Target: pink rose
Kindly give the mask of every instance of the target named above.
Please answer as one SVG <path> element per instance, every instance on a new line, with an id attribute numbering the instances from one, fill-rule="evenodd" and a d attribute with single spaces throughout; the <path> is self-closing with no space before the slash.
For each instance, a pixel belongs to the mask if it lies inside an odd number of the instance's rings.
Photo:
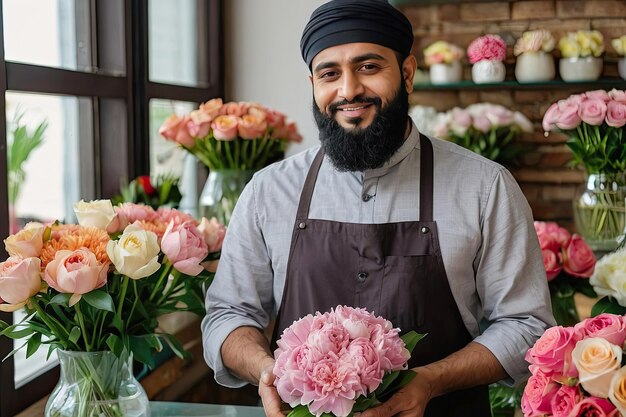
<path id="1" fill-rule="evenodd" d="M 199 106 L 199 110 L 203 112 L 208 114 L 212 119 L 216 118 L 220 113 L 220 111 L 223 105 L 223 102 L 221 98 L 216 98 L 203 103 Z"/>
<path id="2" fill-rule="evenodd" d="M 197 228 L 204 238 L 205 242 L 206 242 L 209 253 L 217 252 L 221 250 L 222 245 L 225 235 L 226 231 L 226 227 L 222 224 L 214 217 L 209 220 L 203 217 L 200 222 Z"/>
<path id="3" fill-rule="evenodd" d="M 576 324 L 574 328 L 577 333 L 578 331 L 578 338 L 581 339 L 588 337 L 600 337 L 606 339 L 608 342 L 618 346 L 623 346 L 624 342 L 626 339 L 626 324 L 623 316 L 608 313 L 604 313 L 594 317 L 586 319 L 581 322 Z"/>
<path id="4" fill-rule="evenodd" d="M 492 125 L 489 119 L 484 115 L 481 115 L 474 118 L 474 127 L 478 130 L 484 133 L 488 132 L 491 129 Z"/>
<path id="5" fill-rule="evenodd" d="M 157 218 L 157 214 L 152 207 L 146 205 L 133 203 L 124 203 L 114 207 L 117 218 L 112 221 L 113 227 L 111 231 L 111 224 L 107 230 L 110 233 L 120 232 L 124 230 L 128 224 L 132 224 L 138 221 L 151 221 Z"/>
<path id="6" fill-rule="evenodd" d="M 214 137 L 218 140 L 233 140 L 237 135 L 238 130 L 239 118 L 235 116 L 229 115 L 223 115 L 217 117 L 213 122 L 211 126 L 213 130 Z"/>
<path id="7" fill-rule="evenodd" d="M 576 345 L 577 339 L 573 328 L 560 326 L 548 328 L 537 341 L 533 347 L 527 351 L 525 359 L 539 371 L 549 376 L 555 374 L 569 376 L 577 376 L 577 369 L 572 365 L 571 358 L 571 353 Z"/>
<path id="8" fill-rule="evenodd" d="M 553 236 L 559 245 L 564 245 L 568 242 L 572 235 L 565 229 L 561 227 L 555 222 L 545 222 L 545 231 Z"/>
<path id="9" fill-rule="evenodd" d="M 626 91 L 622 90 L 612 89 L 608 94 L 611 99 L 618 102 L 626 104 Z"/>
<path id="10" fill-rule="evenodd" d="M 4 262 L 0 263 L 0 311 L 14 311 L 22 307 L 29 298 L 38 293 L 41 287 L 41 262 L 39 258 L 32 257 L 24 259 L 17 257 L 11 256 Z"/>
<path id="11" fill-rule="evenodd" d="M 585 99 L 594 100 L 601 100 L 605 102 L 607 102 L 611 100 L 611 99 L 608 93 L 604 90 L 595 90 L 591 91 L 584 92 L 583 95 Z"/>
<path id="12" fill-rule="evenodd" d="M 603 100 L 599 99 L 587 99 L 581 103 L 579 109 L 578 114 L 581 120 L 586 123 L 594 126 L 598 126 L 602 124 L 606 116 L 607 108 L 607 104 Z"/>
<path id="13" fill-rule="evenodd" d="M 578 387 L 574 387 L 563 385 L 558 390 L 553 396 L 550 402 L 550 406 L 553 417 L 568 417 L 571 412 L 577 403 L 581 401 L 582 395 Z"/>
<path id="14" fill-rule="evenodd" d="M 161 249 L 176 270 L 188 275 L 195 276 L 202 272 L 203 268 L 200 264 L 208 254 L 208 249 L 203 237 L 192 222 L 186 222 L 175 229 L 173 220 L 169 224 L 161 240 Z"/>
<path id="15" fill-rule="evenodd" d="M 181 124 L 182 119 L 176 114 L 172 114 L 162 124 L 159 129 L 159 134 L 170 141 L 174 141 L 176 137 Z"/>
<path id="16" fill-rule="evenodd" d="M 267 123 L 264 118 L 250 114 L 242 116 L 240 123 L 239 121 L 238 130 L 239 135 L 244 139 L 250 140 L 262 137 L 265 135 L 267 128 Z"/>
<path id="17" fill-rule="evenodd" d="M 621 103 L 617 101 L 609 101 L 607 107 L 606 122 L 609 126 L 616 127 L 623 127 L 626 123 L 626 103 Z"/>
<path id="18" fill-rule="evenodd" d="M 303 139 L 298 130 L 297 126 L 295 122 L 291 122 L 286 125 L 287 131 L 287 140 L 294 143 L 301 143 Z"/>
<path id="19" fill-rule="evenodd" d="M 228 102 L 222 106 L 219 112 L 220 115 L 229 115 L 237 117 L 241 117 L 247 113 L 251 105 L 250 103 L 244 102 Z"/>
<path id="20" fill-rule="evenodd" d="M 543 118 L 542 125 L 544 131 L 547 132 L 554 130 L 556 126 L 556 122 L 560 119 L 560 112 L 559 107 L 557 103 L 553 103 L 548 109 L 545 113 Z"/>
<path id="21" fill-rule="evenodd" d="M 80 295 L 104 286 L 107 280 L 108 263 L 100 264 L 96 258 L 95 254 L 87 249 L 83 248 L 74 251 L 64 250 L 60 250 L 56 252 L 54 260 L 47 265 L 44 274 L 44 280 L 53 288 L 61 293 L 69 293 L 74 295 L 70 301 L 71 306 L 80 300 Z"/>
<path id="22" fill-rule="evenodd" d="M 568 416 L 575 417 L 608 417 L 610 413 L 615 410 L 615 406 L 605 399 L 594 397 L 588 397 L 576 404 Z"/>
<path id="23" fill-rule="evenodd" d="M 346 355 L 341 358 L 351 363 L 358 373 L 362 387 L 367 388 L 357 394 L 365 395 L 377 389 L 381 382 L 384 373 L 381 367 L 377 351 L 373 344 L 366 338 L 362 337 L 352 341 L 348 347 Z"/>
<path id="24" fill-rule="evenodd" d="M 525 417 L 546 415 L 551 413 L 551 401 L 559 389 L 559 385 L 553 381 L 551 378 L 540 371 L 535 374 L 530 376 L 523 393 L 521 406 Z"/>
<path id="25" fill-rule="evenodd" d="M 548 249 L 543 249 L 542 251 L 544 267 L 547 276 L 547 280 L 550 281 L 556 277 L 561 272 L 562 268 L 558 261 L 557 255 L 552 251 Z"/>
<path id="26" fill-rule="evenodd" d="M 596 261 L 595 257 L 592 251 L 583 239 L 579 235 L 574 234 L 567 244 L 563 247 L 562 256 L 564 270 L 569 274 L 574 276 L 586 278 L 590 277 L 593 273 Z"/>
<path id="27" fill-rule="evenodd" d="M 346 348 L 350 341 L 350 336 L 343 326 L 332 323 L 325 323 L 321 329 L 312 332 L 307 339 L 307 343 L 312 347 L 323 353 L 333 352 L 333 353 L 338 354 L 341 350 Z"/>
<path id="28" fill-rule="evenodd" d="M 467 110 L 456 107 L 451 110 L 451 123 L 450 127 L 456 135 L 463 136 L 467 130 L 472 124 L 472 118 L 471 114 Z"/>
<path id="29" fill-rule="evenodd" d="M 348 416 L 352 409 L 358 392 L 362 390 L 359 377 L 357 373 L 349 364 L 339 361 L 336 356 L 330 355 L 317 363 L 312 371 L 308 375 L 310 379 L 310 389 L 306 389 L 301 401 L 305 404 L 311 401 L 308 407 L 311 413 L 319 416 L 323 413 L 331 413 L 338 417 L 344 417 Z"/>
<path id="30" fill-rule="evenodd" d="M 278 129 L 283 128 L 286 124 L 286 115 L 276 110 L 270 109 L 266 113 L 266 120 L 269 126 L 274 129 Z"/>
<path id="31" fill-rule="evenodd" d="M 579 111 L 580 106 L 572 101 L 563 101 L 558 103 L 559 111 L 559 117 L 556 123 L 557 127 L 562 130 L 569 130 L 577 128 L 580 125 L 581 119 Z"/>
<path id="32" fill-rule="evenodd" d="M 190 119 L 187 123 L 186 127 L 191 136 L 199 138 L 203 138 L 208 135 L 211 127 L 211 123 L 213 118 L 209 113 L 201 110 L 195 110 L 190 113 Z"/>

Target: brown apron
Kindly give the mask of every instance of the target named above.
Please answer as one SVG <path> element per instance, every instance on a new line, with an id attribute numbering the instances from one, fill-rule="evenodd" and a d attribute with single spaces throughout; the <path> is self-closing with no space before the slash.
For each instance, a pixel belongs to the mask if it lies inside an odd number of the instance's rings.
<path id="1" fill-rule="evenodd" d="M 389 320 L 404 333 L 410 330 L 429 334 L 416 345 L 409 363 L 410 368 L 434 362 L 466 346 L 472 339 L 464 324 L 450 289 L 441 254 L 436 224 L 433 220 L 433 153 L 431 141 L 421 134 L 419 221 L 378 224 L 357 224 L 307 218 L 318 172 L 324 157 L 323 150 L 319 151 L 310 168 L 302 191 L 293 232 L 284 290 L 272 341 L 296 320 L 308 314 L 328 311 L 338 305 L 363 307 Z M 487 385 L 450 393 L 431 400 L 425 413 L 426 417 L 490 416 Z"/>

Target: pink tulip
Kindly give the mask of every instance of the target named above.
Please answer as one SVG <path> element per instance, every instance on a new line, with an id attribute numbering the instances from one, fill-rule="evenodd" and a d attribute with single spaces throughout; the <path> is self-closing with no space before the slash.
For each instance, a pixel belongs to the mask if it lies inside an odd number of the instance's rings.
<path id="1" fill-rule="evenodd" d="M 179 228 L 174 228 L 173 220 L 168 226 L 161 241 L 161 249 L 176 270 L 188 275 L 195 276 L 202 272 L 203 268 L 200 264 L 208 254 L 208 249 L 203 237 L 192 222 L 185 222 Z"/>
<path id="2" fill-rule="evenodd" d="M 4 262 L 0 263 L 0 311 L 13 311 L 19 308 L 31 297 L 38 293 L 41 287 L 41 262 L 39 258 L 34 257 L 23 259 L 11 256 Z"/>
<path id="3" fill-rule="evenodd" d="M 569 274 L 578 277 L 588 278 L 592 275 L 595 267 L 596 260 L 593 252 L 582 238 L 578 235 L 574 234 L 568 243 L 564 247 L 562 253 L 564 270 Z"/>
<path id="4" fill-rule="evenodd" d="M 606 116 L 607 108 L 607 104 L 603 100 L 594 98 L 592 99 L 588 99 L 582 102 L 579 109 L 578 114 L 581 120 L 589 125 L 598 126 L 602 124 Z"/>
<path id="5" fill-rule="evenodd" d="M 96 258 L 95 254 L 87 249 L 83 248 L 74 251 L 64 250 L 60 250 L 55 254 L 55 258 L 46 267 L 44 275 L 44 280 L 53 288 L 61 293 L 67 293 L 81 295 L 103 286 L 107 282 L 108 263 L 100 264 Z"/>
<path id="6" fill-rule="evenodd" d="M 626 102 L 622 103 L 617 101 L 610 101 L 607 106 L 606 123 L 610 126 L 619 128 L 626 124 Z"/>
<path id="7" fill-rule="evenodd" d="M 211 125 L 215 139 L 220 140 L 233 140 L 237 136 L 239 120 L 241 120 L 238 117 L 230 115 L 221 115 L 216 118 Z"/>

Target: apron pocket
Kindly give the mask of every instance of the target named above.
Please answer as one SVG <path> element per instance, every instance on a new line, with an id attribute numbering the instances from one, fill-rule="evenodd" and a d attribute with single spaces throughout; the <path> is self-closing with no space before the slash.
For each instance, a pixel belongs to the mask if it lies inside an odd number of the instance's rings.
<path id="1" fill-rule="evenodd" d="M 400 327 L 402 335 L 411 330 L 418 330 L 424 323 L 426 305 L 426 297 L 424 281 L 428 256 L 387 256 L 385 258 L 381 296 L 382 315 L 393 323 L 394 327 Z"/>

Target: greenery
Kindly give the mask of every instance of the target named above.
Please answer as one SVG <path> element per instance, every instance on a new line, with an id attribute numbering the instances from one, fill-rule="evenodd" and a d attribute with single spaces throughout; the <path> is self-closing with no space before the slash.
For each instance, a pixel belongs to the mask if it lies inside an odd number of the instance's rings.
<path id="1" fill-rule="evenodd" d="M 594 126 L 586 123 L 582 123 L 574 130 L 563 131 L 570 137 L 566 143 L 572 152 L 574 165 L 583 165 L 589 174 L 600 173 L 608 174 L 611 173 L 621 173 L 626 171 L 626 138 L 623 127 L 618 128 L 609 126 L 605 124 L 598 126 Z"/>
<path id="2" fill-rule="evenodd" d="M 454 134 L 451 130 L 447 139 L 461 146 L 487 158 L 506 166 L 510 166 L 520 154 L 524 153 L 525 149 L 517 143 L 512 140 L 521 133 L 521 129 L 515 126 L 507 126 L 505 127 L 497 127 L 492 128 L 486 133 L 475 128 L 471 127 L 462 135 Z"/>
<path id="3" fill-rule="evenodd" d="M 125 185 L 120 184 L 120 194 L 112 198 L 112 204 L 119 204 L 127 202 L 143 204 L 151 206 L 155 210 L 161 207 L 178 208 L 182 197 L 179 187 L 180 178 L 172 174 L 158 175 L 153 182 L 149 176 L 141 176 L 136 178 Z"/>

